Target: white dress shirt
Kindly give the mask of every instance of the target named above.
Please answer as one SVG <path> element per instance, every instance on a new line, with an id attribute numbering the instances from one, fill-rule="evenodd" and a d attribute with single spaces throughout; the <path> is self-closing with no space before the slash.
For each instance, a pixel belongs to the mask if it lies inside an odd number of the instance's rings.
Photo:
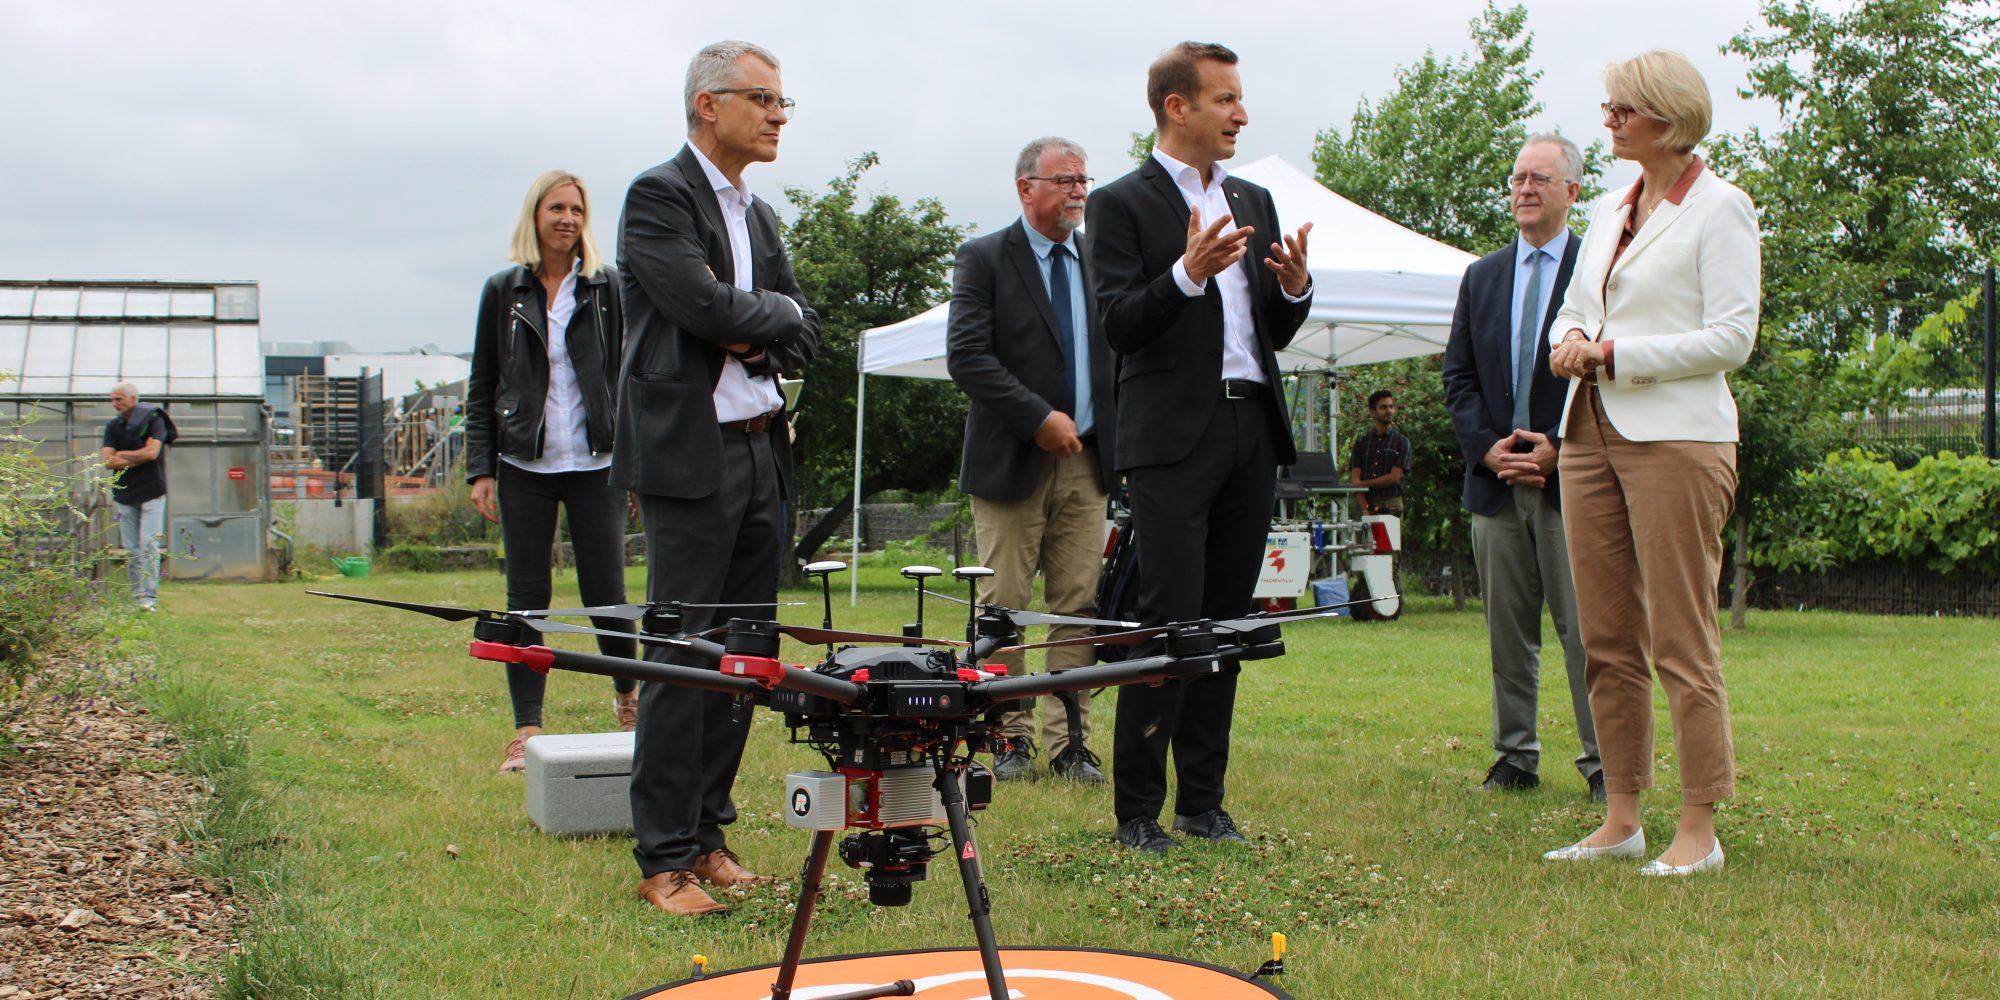
<path id="1" fill-rule="evenodd" d="M 582 260 L 578 259 L 548 302 L 546 316 L 549 380 L 543 413 L 543 445 L 541 457 L 530 462 L 502 454 L 500 458 L 525 471 L 546 474 L 592 471 L 608 467 L 612 459 L 609 453 L 594 453 L 589 448 L 586 408 L 567 344 L 567 329 L 577 309 L 577 286 Z"/>
<path id="2" fill-rule="evenodd" d="M 1260 363 L 1254 329 L 1250 282 L 1243 260 L 1213 276 L 1212 281 L 1223 305 L 1223 354 L 1222 379 L 1268 382 Z M 1220 161 L 1212 166 L 1210 180 L 1205 187 L 1198 171 L 1155 147 L 1153 156 L 1168 172 L 1190 209 L 1199 212 L 1204 229 L 1224 215 L 1235 216 L 1222 183 L 1228 175 Z M 1195 283 L 1186 271 L 1184 257 L 1173 265 L 1173 275 L 1182 292 L 1192 298 L 1206 294 L 1209 282 Z M 1230 229 L 1241 227 L 1233 220 Z M 1261 234 L 1253 234 L 1252 239 L 1261 238 Z"/>
<path id="3" fill-rule="evenodd" d="M 752 246 L 746 223 L 753 196 L 746 183 L 741 186 L 731 183 L 696 146 L 690 143 L 688 147 L 702 167 L 711 182 L 724 218 L 730 241 L 735 273 L 727 278 L 739 290 L 754 291 Z M 713 392 L 718 422 L 742 421 L 773 412 L 782 407 L 782 396 L 772 375 L 750 376 L 734 355 L 725 357 L 724 367 Z"/>

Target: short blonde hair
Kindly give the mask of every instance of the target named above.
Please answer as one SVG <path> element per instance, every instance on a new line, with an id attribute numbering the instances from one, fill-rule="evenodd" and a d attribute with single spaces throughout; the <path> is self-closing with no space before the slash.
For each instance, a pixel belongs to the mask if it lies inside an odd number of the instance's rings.
<path id="1" fill-rule="evenodd" d="M 1711 95 L 1705 80 L 1686 55 L 1673 50 L 1654 50 L 1606 67 L 1603 79 L 1611 101 L 1629 104 L 1640 111 L 1668 124 L 1659 145 L 1683 153 L 1691 152 L 1710 130 L 1712 121 Z"/>
<path id="2" fill-rule="evenodd" d="M 580 178 L 564 170 L 551 170 L 537 177 L 531 185 L 523 204 L 511 244 L 508 259 L 532 270 L 538 269 L 542 261 L 538 233 L 537 216 L 541 203 L 549 193 L 563 186 L 576 186 L 585 212 L 580 231 L 579 252 L 582 264 L 581 272 L 584 277 L 594 277 L 602 270 L 602 261 L 592 233 L 590 201 L 586 187 Z"/>

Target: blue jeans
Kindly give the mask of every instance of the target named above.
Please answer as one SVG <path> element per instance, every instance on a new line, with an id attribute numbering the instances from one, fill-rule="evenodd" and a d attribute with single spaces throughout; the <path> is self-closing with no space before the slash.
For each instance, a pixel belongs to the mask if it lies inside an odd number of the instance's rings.
<path id="1" fill-rule="evenodd" d="M 164 513 L 166 499 L 163 495 L 138 505 L 116 504 L 121 542 L 127 553 L 127 565 L 133 597 L 143 607 L 156 603 L 157 595 Z"/>

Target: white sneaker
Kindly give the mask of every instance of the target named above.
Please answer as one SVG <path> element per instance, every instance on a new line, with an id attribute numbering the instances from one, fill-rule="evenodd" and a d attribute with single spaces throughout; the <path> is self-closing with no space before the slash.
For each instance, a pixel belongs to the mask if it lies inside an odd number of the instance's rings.
<path id="1" fill-rule="evenodd" d="M 1547 852 L 1543 856 L 1544 861 L 1566 861 L 1589 860 L 1606 857 L 1619 858 L 1642 858 L 1646 850 L 1644 831 L 1642 827 L 1624 841 L 1607 847 L 1586 847 L 1587 838 L 1583 841 Z"/>
<path id="2" fill-rule="evenodd" d="M 1678 866 L 1666 864 L 1656 858 L 1639 869 L 1639 874 L 1643 876 L 1661 876 L 1668 877 L 1685 876 L 1723 868 L 1725 857 L 1718 839 L 1708 855 L 1692 864 Z"/>

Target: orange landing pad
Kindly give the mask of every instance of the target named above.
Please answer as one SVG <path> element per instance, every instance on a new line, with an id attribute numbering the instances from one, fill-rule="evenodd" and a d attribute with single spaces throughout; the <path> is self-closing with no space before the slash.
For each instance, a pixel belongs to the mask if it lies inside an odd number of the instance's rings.
<path id="1" fill-rule="evenodd" d="M 1061 948 L 1004 948 L 1000 951 L 1009 993 L 1019 1000 L 1268 1000 L 1290 996 L 1263 979 L 1247 982 L 1241 973 L 1179 958 L 1120 951 Z M 919 1000 L 989 1000 L 978 950 L 968 948 L 871 954 L 807 960 L 799 969 L 791 1000 L 811 1000 L 905 979 L 916 981 Z M 767 1000 L 777 966 L 768 965 L 679 982 L 631 995 L 627 1000 Z"/>

